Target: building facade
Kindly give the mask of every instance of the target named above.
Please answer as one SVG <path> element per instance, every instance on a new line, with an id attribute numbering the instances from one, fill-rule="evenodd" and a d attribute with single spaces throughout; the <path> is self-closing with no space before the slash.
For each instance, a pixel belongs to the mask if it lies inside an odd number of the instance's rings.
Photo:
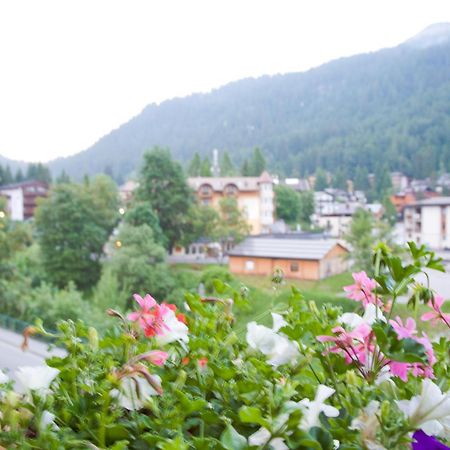
<path id="1" fill-rule="evenodd" d="M 48 193 L 48 183 L 36 180 L 21 182 L 0 187 L 0 196 L 6 198 L 7 204 L 8 212 L 12 220 L 19 221 L 27 220 L 33 217 L 35 209 L 37 205 L 37 199 L 41 197 L 46 197 Z"/>
<path id="2" fill-rule="evenodd" d="M 251 234 L 269 233 L 274 222 L 274 200 L 273 179 L 267 172 L 263 172 L 260 177 L 192 177 L 188 179 L 189 186 L 194 190 L 198 201 L 201 204 L 210 206 L 218 210 L 222 198 L 232 197 L 236 198 L 239 209 L 242 211 L 247 222 L 251 228 Z"/>
<path id="3" fill-rule="evenodd" d="M 264 276 L 271 276 L 276 269 L 281 269 L 286 278 L 309 280 L 317 280 L 341 273 L 348 270 L 348 261 L 345 257 L 349 252 L 344 246 L 334 239 L 304 239 L 248 238 L 229 252 L 229 268 L 231 273 Z"/>
<path id="4" fill-rule="evenodd" d="M 412 240 L 419 244 L 425 244 L 435 250 L 450 249 L 450 197 L 436 197 L 420 201 L 405 206 L 404 211 L 404 231 L 406 240 Z"/>

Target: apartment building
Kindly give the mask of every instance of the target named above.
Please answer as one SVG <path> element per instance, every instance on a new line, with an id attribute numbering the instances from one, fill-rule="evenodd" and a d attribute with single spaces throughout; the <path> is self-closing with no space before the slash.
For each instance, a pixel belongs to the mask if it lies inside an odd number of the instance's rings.
<path id="1" fill-rule="evenodd" d="M 232 197 L 236 198 L 238 206 L 246 218 L 247 222 L 251 228 L 251 234 L 269 233 L 274 222 L 274 192 L 273 187 L 274 183 L 272 177 L 265 171 L 258 177 L 194 177 L 188 178 L 188 184 L 195 192 L 199 203 L 218 209 L 220 200 L 226 197 Z"/>
<path id="2" fill-rule="evenodd" d="M 428 199 L 415 202 L 404 207 L 404 230 L 406 240 L 412 240 L 419 244 L 425 244 L 435 250 L 450 249 L 450 197 L 435 197 Z"/>

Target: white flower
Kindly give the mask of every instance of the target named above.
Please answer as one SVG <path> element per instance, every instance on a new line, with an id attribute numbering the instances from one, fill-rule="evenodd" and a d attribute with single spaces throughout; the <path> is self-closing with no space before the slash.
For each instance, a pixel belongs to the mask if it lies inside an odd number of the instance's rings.
<path id="1" fill-rule="evenodd" d="M 320 426 L 319 416 L 322 411 L 327 417 L 337 417 L 339 414 L 339 410 L 333 406 L 327 405 L 324 403 L 335 391 L 335 390 L 327 386 L 320 384 L 318 387 L 314 400 L 304 399 L 298 402 L 298 406 L 303 410 L 303 417 L 300 424 L 300 428 L 307 430 L 315 426 Z"/>
<path id="2" fill-rule="evenodd" d="M 9 379 L 9 378 L 1 369 L 0 372 L 0 384 L 4 384 L 8 383 Z"/>
<path id="3" fill-rule="evenodd" d="M 367 448 L 373 450 L 385 448 L 376 443 L 376 434 L 379 427 L 379 421 L 377 415 L 376 415 L 379 409 L 379 401 L 372 400 L 361 412 L 357 418 L 353 419 L 351 424 L 350 429 L 355 430 L 359 430 L 361 434 L 361 437 Z"/>
<path id="4" fill-rule="evenodd" d="M 257 431 L 248 437 L 248 442 L 250 446 L 264 446 L 269 442 L 269 448 L 273 450 L 287 450 L 289 449 L 282 438 L 278 437 L 271 439 L 271 435 L 270 431 L 263 427 L 262 427 Z"/>
<path id="5" fill-rule="evenodd" d="M 275 313 L 271 313 L 273 321 L 273 328 L 272 326 L 273 331 L 277 332 L 283 327 L 287 325 L 287 323 L 284 319 L 282 315 Z"/>
<path id="6" fill-rule="evenodd" d="M 188 327 L 182 322 L 177 319 L 175 314 L 171 309 L 164 315 L 163 320 L 168 329 L 164 330 L 163 334 L 155 336 L 158 345 L 162 345 L 170 343 L 176 341 L 187 343 L 189 341 L 188 332 Z"/>
<path id="7" fill-rule="evenodd" d="M 24 388 L 28 390 L 32 390 L 44 392 L 47 390 L 52 382 L 58 374 L 60 370 L 45 365 L 40 366 L 27 366 L 19 367 L 15 373 L 17 378 Z"/>
<path id="8" fill-rule="evenodd" d="M 145 378 L 141 377 L 125 378 L 121 379 L 121 386 L 120 390 L 112 390 L 111 395 L 118 398 L 119 404 L 124 408 L 130 410 L 139 410 L 143 408 L 145 401 L 148 397 L 158 395 L 157 391 L 151 386 Z M 161 378 L 157 375 L 152 375 L 158 384 L 161 385 Z"/>
<path id="9" fill-rule="evenodd" d="M 338 318 L 338 322 L 346 325 L 351 329 L 352 329 L 364 323 L 371 325 L 377 320 L 384 322 L 386 322 L 386 319 L 381 309 L 375 305 L 370 303 L 366 306 L 365 311 L 363 316 L 353 313 L 344 313 Z"/>
<path id="10" fill-rule="evenodd" d="M 396 402 L 399 408 L 408 418 L 411 426 L 416 429 L 422 429 L 427 435 L 438 435 L 445 432 L 446 426 L 450 417 L 450 393 L 443 394 L 438 386 L 429 379 L 424 379 L 422 383 L 421 395 L 412 397 L 410 400 L 401 400 Z"/>
<path id="11" fill-rule="evenodd" d="M 60 429 L 59 428 L 54 422 L 56 416 L 52 413 L 46 410 L 45 409 L 42 413 L 40 423 L 40 430 L 45 429 L 49 427 L 54 430 Z"/>
<path id="12" fill-rule="evenodd" d="M 274 321 L 274 329 L 259 325 L 254 322 L 247 323 L 247 331 L 246 338 L 247 342 L 250 347 L 259 351 L 266 355 L 270 364 L 276 367 L 288 363 L 294 362 L 297 358 L 299 353 L 297 344 L 291 341 L 285 336 L 281 334 L 277 334 L 276 330 L 282 327 L 286 324 L 281 316 L 277 314 L 272 314 Z"/>

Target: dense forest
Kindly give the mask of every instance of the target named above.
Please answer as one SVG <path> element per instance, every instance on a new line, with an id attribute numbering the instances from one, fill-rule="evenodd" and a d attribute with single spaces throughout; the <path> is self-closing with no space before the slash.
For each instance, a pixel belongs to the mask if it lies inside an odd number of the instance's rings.
<path id="1" fill-rule="evenodd" d="M 285 175 L 301 175 L 315 172 L 318 167 L 333 172 L 339 169 L 350 179 L 358 165 L 373 173 L 381 157 L 389 170 L 401 170 L 410 176 L 422 177 L 441 170 L 450 171 L 450 41 L 436 45 L 423 45 L 420 36 L 395 48 L 336 60 L 306 72 L 240 80 L 206 94 L 197 94 L 147 106 L 139 115 L 101 139 L 89 149 L 74 156 L 53 161 L 49 166 L 56 177 L 63 169 L 74 178 L 105 171 L 119 182 L 136 169 L 144 151 L 155 145 L 171 147 L 174 157 L 187 164 L 197 150 L 202 156 L 210 155 L 212 149 L 227 150 L 235 163 L 240 165 L 257 145 L 264 151 L 270 169 Z"/>

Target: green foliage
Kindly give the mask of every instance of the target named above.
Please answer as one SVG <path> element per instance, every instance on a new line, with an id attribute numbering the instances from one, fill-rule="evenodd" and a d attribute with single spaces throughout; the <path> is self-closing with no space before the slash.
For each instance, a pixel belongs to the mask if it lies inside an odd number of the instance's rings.
<path id="1" fill-rule="evenodd" d="M 251 171 L 249 165 L 249 163 L 247 159 L 245 159 L 242 164 L 240 172 L 241 174 L 241 176 L 251 176 Z"/>
<path id="2" fill-rule="evenodd" d="M 146 201 L 134 201 L 127 210 L 124 219 L 125 222 L 135 227 L 143 225 L 148 225 L 153 231 L 155 241 L 166 247 L 167 240 L 161 229 L 158 216 L 152 208 L 150 202 Z"/>
<path id="3" fill-rule="evenodd" d="M 190 162 L 187 170 L 188 176 L 192 177 L 196 177 L 200 176 L 201 169 L 202 163 L 200 156 L 198 152 L 195 152 L 195 153 L 193 157 Z"/>
<path id="4" fill-rule="evenodd" d="M 252 156 L 249 162 L 248 167 L 248 172 L 249 176 L 253 176 L 257 177 L 261 175 L 261 174 L 266 168 L 266 160 L 260 148 L 256 147 L 253 151 Z"/>
<path id="5" fill-rule="evenodd" d="M 360 190 L 364 192 L 365 192 L 369 191 L 370 187 L 369 178 L 369 174 L 366 167 L 364 166 L 358 166 L 356 169 L 354 179 L 354 189 L 356 190 Z"/>
<path id="6" fill-rule="evenodd" d="M 315 176 L 314 189 L 316 191 L 322 191 L 328 187 L 328 179 L 326 174 L 323 169 L 319 168 L 316 172 Z"/>
<path id="7" fill-rule="evenodd" d="M 172 160 L 169 150 L 156 147 L 151 151 L 144 154 L 144 162 L 141 170 L 139 187 L 137 191 L 137 199 L 149 203 L 158 216 L 160 226 L 167 238 L 169 247 L 171 247 L 177 242 L 182 240 L 184 231 L 186 227 L 186 215 L 192 201 L 192 194 L 180 164 Z"/>
<path id="8" fill-rule="evenodd" d="M 225 197 L 219 200 L 220 219 L 215 231 L 215 236 L 224 243 L 227 240 L 231 240 L 235 243 L 239 243 L 250 231 L 250 227 L 244 217 L 243 212 L 239 209 L 237 201 L 234 197 Z"/>
<path id="9" fill-rule="evenodd" d="M 153 231 L 149 226 L 145 224 L 136 227 L 126 224 L 121 227 L 117 240 L 121 242 L 121 246 L 116 248 L 109 264 L 112 275 L 117 279 L 119 292 L 123 292 L 144 294 L 150 291 L 160 298 L 165 298 L 170 292 L 174 285 L 169 269 L 165 262 L 166 251 L 161 245 L 155 242 Z M 130 301 L 129 293 L 128 300 Z"/>
<path id="10" fill-rule="evenodd" d="M 30 163 L 27 168 L 26 174 L 24 178 L 27 180 L 36 180 L 44 182 L 50 184 L 52 180 L 50 172 L 48 166 L 41 163 Z"/>
<path id="11" fill-rule="evenodd" d="M 230 283 L 233 279 L 228 269 L 229 268 L 217 266 L 210 267 L 203 271 L 200 280 L 200 282 L 204 284 L 206 294 L 211 294 L 215 292 L 215 286 L 214 284 L 215 280 L 219 280 L 225 283 Z"/>
<path id="12" fill-rule="evenodd" d="M 89 185 L 62 184 L 54 186 L 50 192 L 48 198 L 41 200 L 35 216 L 37 233 L 42 255 L 42 263 L 50 282 L 60 287 L 66 287 L 70 281 L 74 281 L 78 288 L 85 290 L 95 285 L 100 275 L 100 260 L 103 254 L 103 247 L 115 223 L 117 215 L 117 206 L 116 191 L 110 181 L 103 176 L 98 176 Z"/>
<path id="13" fill-rule="evenodd" d="M 220 219 L 219 213 L 213 208 L 207 205 L 204 205 L 193 203 L 189 209 L 186 222 L 187 224 L 183 241 L 183 245 L 188 245 L 202 237 L 205 238 L 216 238 Z"/>
<path id="14" fill-rule="evenodd" d="M 347 179 L 344 171 L 340 168 L 335 171 L 335 172 L 332 178 L 331 185 L 333 188 L 340 189 L 346 191 L 348 190 L 347 181 Z"/>
<path id="15" fill-rule="evenodd" d="M 212 175 L 211 167 L 211 163 L 208 157 L 204 157 L 204 158 L 201 164 L 200 171 L 200 176 L 207 177 L 211 177 Z"/>
<path id="16" fill-rule="evenodd" d="M 236 174 L 236 170 L 228 152 L 224 151 L 221 156 L 220 163 L 220 172 L 221 176 L 225 177 L 226 176 L 235 176 Z"/>
<path id="17" fill-rule="evenodd" d="M 248 297 L 232 287 L 233 280 L 213 282 L 216 295 L 202 298 L 192 292 L 186 295 L 185 327 L 178 323 L 187 339 L 167 338 L 174 330 L 162 328 L 159 335 L 144 334 L 142 321 L 131 322 L 118 313 L 111 312 L 116 323 L 103 335 L 80 321 L 70 320 L 58 323 L 56 332 L 46 331 L 38 321 L 31 331 L 52 338 L 67 354 L 49 358 L 46 363 L 57 370 L 54 381 L 41 390 L 30 388 L 23 394 L 12 392 L 13 383 L 0 383 L 0 444 L 6 448 L 60 450 L 62 442 L 65 449 L 97 448 L 113 450 L 167 449 L 207 449 L 211 450 L 269 448 L 278 445 L 301 450 L 333 450 L 339 440 L 339 448 L 350 450 L 379 447 L 394 450 L 409 448 L 411 433 L 420 428 L 432 411 L 434 420 L 444 422 L 449 417 L 443 405 L 446 395 L 436 395 L 435 389 L 449 390 L 448 358 L 450 343 L 445 337 L 431 344 L 437 359 L 433 365 L 436 386 L 420 401 L 412 398 L 420 394 L 421 376 L 410 370 L 406 381 L 394 375 L 388 380 L 383 380 L 384 370 L 392 361 L 423 364 L 428 361 L 430 349 L 416 339 L 399 336 L 388 320 L 364 324 L 369 330 L 364 342 L 356 335 L 362 331 L 343 322 L 342 309 L 330 304 L 319 307 L 293 288 L 283 305 L 273 304 L 266 313 L 275 312 L 274 327 L 269 328 L 253 323 L 245 331 L 234 317 L 238 310 L 249 306 Z M 403 262 L 381 243 L 376 248 L 373 257 L 378 286 L 372 293 L 381 304 L 380 315 L 386 312 L 389 300 L 394 299 L 390 315 L 395 316 L 395 298 L 413 285 L 415 275 L 426 269 L 442 270 L 441 260 L 424 248 L 410 243 L 407 261 Z M 59 295 L 70 316 L 75 317 L 79 314 L 73 307 L 83 302 L 72 285 Z M 51 288 L 43 284 L 37 304 L 52 309 L 56 299 Z M 156 318 L 159 314 L 170 316 L 165 310 L 153 308 L 141 312 Z M 409 417 L 400 403 L 411 400 L 411 408 L 420 409 Z M 84 312 L 88 319 L 99 321 L 99 317 L 87 306 Z M 355 343 L 351 359 L 346 361 L 343 348 L 350 348 Z M 339 344 L 322 342 L 324 336 L 338 339 Z M 130 233 L 130 242 L 135 242 L 141 230 Z M 164 361 L 154 361 L 155 351 Z M 220 279 L 226 274 L 215 271 Z M 53 423 L 43 424 L 53 416 Z M 263 440 L 255 444 L 258 435 Z"/>
<path id="18" fill-rule="evenodd" d="M 311 224 L 311 217 L 314 212 L 314 196 L 313 192 L 309 191 L 299 193 L 300 201 L 300 206 L 299 219 L 302 224 L 309 225 Z"/>
<path id="19" fill-rule="evenodd" d="M 288 186 L 284 185 L 276 185 L 274 189 L 275 195 L 275 209 L 277 218 L 281 219 L 290 224 L 297 224 L 300 216 L 301 203 L 299 194 L 295 190 Z"/>
<path id="20" fill-rule="evenodd" d="M 369 271 L 372 265 L 372 246 L 376 243 L 373 235 L 374 221 L 373 217 L 371 213 L 362 209 L 358 209 L 353 216 L 348 234 L 345 236 L 345 240 L 352 246 L 352 257 L 354 261 L 354 266 L 355 270 L 362 270 Z"/>

